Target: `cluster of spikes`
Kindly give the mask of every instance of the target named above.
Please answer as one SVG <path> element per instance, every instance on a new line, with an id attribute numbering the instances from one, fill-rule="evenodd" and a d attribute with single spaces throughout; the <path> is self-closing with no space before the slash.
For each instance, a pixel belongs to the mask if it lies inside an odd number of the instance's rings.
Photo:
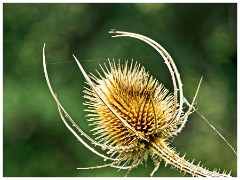
<path id="1" fill-rule="evenodd" d="M 178 70 L 173 60 L 166 50 L 156 42 L 145 36 L 127 32 L 113 30 L 109 32 L 116 35 L 111 37 L 129 37 L 141 40 L 153 47 L 161 55 L 171 74 L 173 84 L 174 92 L 170 94 L 167 89 L 149 74 L 144 67 L 137 63 L 125 61 L 125 64 L 109 60 L 108 65 L 101 66 L 102 73 L 97 72 L 99 77 L 92 74 L 87 75 L 77 58 L 73 55 L 85 79 L 88 86 L 84 89 L 85 106 L 87 104 L 88 120 L 93 128 L 92 131 L 96 137 L 94 139 L 87 135 L 75 122 L 69 115 L 59 101 L 52 88 L 48 76 L 45 59 L 45 43 L 43 50 L 43 64 L 46 80 L 50 91 L 55 101 L 62 120 L 66 126 L 81 143 L 91 151 L 105 160 L 105 164 L 98 166 L 82 168 L 77 169 L 90 169 L 106 167 L 110 167 L 128 170 L 127 174 L 134 168 L 146 161 L 149 156 L 151 157 L 155 166 L 151 174 L 152 177 L 162 161 L 167 165 L 169 165 L 189 175 L 199 177 L 229 177 L 230 173 L 225 172 L 221 173 L 217 170 L 211 171 L 203 167 L 200 163 L 196 164 L 185 159 L 185 155 L 181 156 L 172 148 L 169 145 L 169 139 L 181 132 L 190 114 L 195 111 L 194 107 L 200 83 L 193 98 L 192 103 L 186 103 L 183 93 L 182 84 Z M 105 153 L 98 152 L 93 146 L 100 146 Z M 186 109 L 184 113 L 183 109 Z"/>

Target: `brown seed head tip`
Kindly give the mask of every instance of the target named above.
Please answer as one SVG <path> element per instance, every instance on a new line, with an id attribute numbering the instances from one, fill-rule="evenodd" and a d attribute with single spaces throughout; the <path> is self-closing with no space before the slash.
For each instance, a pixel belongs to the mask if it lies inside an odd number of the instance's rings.
<path id="1" fill-rule="evenodd" d="M 149 140 L 154 136 L 161 136 L 159 129 L 168 123 L 169 119 L 171 119 L 171 115 L 173 104 L 173 98 L 163 86 L 155 79 L 138 63 L 129 63 L 126 61 L 124 65 L 120 65 L 120 62 L 117 63 L 109 61 L 109 69 L 106 65 L 106 70 L 102 69 L 104 75 L 99 78 L 92 76 L 90 77 L 96 82 L 96 88 L 101 95 L 101 98 L 105 99 L 108 105 L 131 127 L 140 134 L 142 134 L 145 139 Z M 131 130 L 127 128 L 115 114 L 104 104 L 96 93 L 90 89 L 84 91 L 85 95 L 84 97 L 89 100 L 85 104 L 89 105 L 87 111 L 89 111 L 91 116 L 90 121 L 93 121 L 95 135 L 98 135 L 97 139 L 105 144 L 128 146 L 131 143 L 138 143 L 140 140 Z"/>

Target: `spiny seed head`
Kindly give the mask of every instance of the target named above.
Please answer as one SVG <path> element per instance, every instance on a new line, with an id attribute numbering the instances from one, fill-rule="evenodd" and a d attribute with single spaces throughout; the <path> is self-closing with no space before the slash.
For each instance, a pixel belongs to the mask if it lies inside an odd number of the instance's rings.
<path id="1" fill-rule="evenodd" d="M 103 99 L 105 99 L 108 105 L 107 107 L 96 93 L 91 88 L 84 91 L 85 95 L 84 97 L 89 100 L 84 104 L 88 105 L 87 111 L 89 111 L 90 120 L 94 126 L 95 135 L 98 135 L 97 139 L 105 144 L 118 145 L 126 146 L 134 142 L 136 143 L 141 140 L 129 129 L 127 128 L 113 112 L 109 110 L 108 106 L 111 106 L 117 114 L 131 126 L 134 130 L 143 135 L 145 139 L 149 140 L 156 136 L 163 136 L 159 130 L 172 118 L 173 96 L 168 93 L 168 90 L 148 73 L 142 65 L 142 67 L 137 62 L 133 65 L 132 61 L 129 66 L 127 60 L 123 66 L 118 62 L 117 64 L 109 61 L 109 69 L 106 65 L 106 70 L 102 69 L 104 75 L 99 78 L 92 75 L 91 77 L 96 83 L 95 87 L 100 93 Z"/>
<path id="2" fill-rule="evenodd" d="M 78 60 L 73 54 L 73 56 L 79 67 L 90 88 L 85 88 L 84 93 L 84 97 L 88 100 L 86 102 L 89 120 L 94 127 L 92 130 L 96 136 L 96 141 L 88 136 L 75 122 L 66 111 L 58 99 L 51 86 L 48 76 L 45 59 L 44 45 L 43 52 L 43 64 L 46 80 L 50 91 L 57 105 L 61 118 L 66 126 L 81 143 L 91 151 L 97 155 L 111 162 L 100 166 L 81 168 L 77 169 L 89 169 L 107 167 L 109 166 L 120 169 L 128 169 L 128 172 L 142 163 L 150 155 L 154 163 L 155 167 L 150 176 L 157 170 L 161 161 L 165 161 L 165 165 L 169 164 L 175 168 L 180 170 L 193 176 L 211 177 L 229 177 L 225 172 L 221 174 L 215 171 L 212 172 L 204 168 L 185 160 L 185 156 L 181 157 L 169 144 L 168 138 L 180 133 L 184 127 L 188 117 L 195 109 L 194 107 L 201 80 L 191 104 L 186 101 L 183 94 L 182 82 L 177 68 L 173 60 L 166 50 L 159 44 L 148 37 L 138 34 L 114 30 L 110 33 L 118 34 L 112 37 L 120 37 L 125 36 L 142 40 L 154 48 L 163 57 L 171 75 L 174 89 L 173 94 L 169 94 L 168 90 L 149 74 L 140 64 L 131 62 L 130 64 L 126 61 L 124 65 L 109 61 L 109 67 L 102 68 L 103 73 L 98 73 L 99 77 L 92 75 L 88 76 Z M 107 150 L 106 155 L 99 152 L 82 139 L 78 132 L 85 137 L 87 141 L 102 148 L 103 151 Z M 186 107 L 189 107 L 184 113 L 183 109 Z M 73 125 L 72 129 L 69 123 Z"/>

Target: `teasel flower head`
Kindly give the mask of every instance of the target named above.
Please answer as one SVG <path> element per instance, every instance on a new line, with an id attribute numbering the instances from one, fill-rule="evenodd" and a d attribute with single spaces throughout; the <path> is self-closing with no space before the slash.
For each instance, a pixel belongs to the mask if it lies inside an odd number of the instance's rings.
<path id="1" fill-rule="evenodd" d="M 172 94 L 160 83 L 142 66 L 138 63 L 133 61 L 117 62 L 109 60 L 108 64 L 100 65 L 101 71 L 96 73 L 99 75 L 87 74 L 75 56 L 73 55 L 89 87 L 85 87 L 84 94 L 85 102 L 88 120 L 92 128 L 91 132 L 95 135 L 95 139 L 92 138 L 79 127 L 66 111 L 58 99 L 53 90 L 49 80 L 45 60 L 45 44 L 43 51 L 43 64 L 46 80 L 50 91 L 56 102 L 61 118 L 66 126 L 81 143 L 91 151 L 104 159 L 106 163 L 104 165 L 82 168 L 77 169 L 89 169 L 107 167 L 112 167 L 120 169 L 127 169 L 129 173 L 134 168 L 146 161 L 149 156 L 152 158 L 155 167 L 151 174 L 151 177 L 159 166 L 162 161 L 179 170 L 192 176 L 215 177 L 227 177 L 231 174 L 221 173 L 216 170 L 211 171 L 203 167 L 200 163 L 196 165 L 192 162 L 186 161 L 185 156 L 180 156 L 174 149 L 170 147 L 169 139 L 181 132 L 184 127 L 188 117 L 191 113 L 195 111 L 195 103 L 201 80 L 194 96 L 191 104 L 184 98 L 182 82 L 177 68 L 173 60 L 166 50 L 156 42 L 145 36 L 138 34 L 113 30 L 109 32 L 116 35 L 112 37 L 129 37 L 141 40 L 153 47 L 162 57 L 170 72 L 174 90 Z M 96 150 L 92 144 L 101 147 L 105 154 Z"/>
<path id="2" fill-rule="evenodd" d="M 108 106 L 100 99 L 93 89 L 87 89 L 83 92 L 87 95 L 83 96 L 89 100 L 84 104 L 88 106 L 87 112 L 89 112 L 88 116 L 90 121 L 94 127 L 93 130 L 99 142 L 110 145 L 119 146 L 126 146 L 130 144 L 136 144 L 145 141 L 147 143 L 156 137 L 160 137 L 165 138 L 169 137 L 174 130 L 174 127 L 169 128 L 168 124 L 172 118 L 173 104 L 173 96 L 169 94 L 169 91 L 148 73 L 143 66 L 140 66 L 137 62 L 133 64 L 133 62 L 129 63 L 126 61 L 124 65 L 109 61 L 109 68 L 103 69 L 103 76 L 100 75 L 101 79 L 94 76 L 90 76 L 95 83 L 95 86 L 101 96 L 106 102 Z M 107 107 L 109 106 L 113 109 L 111 110 Z M 125 121 L 124 125 L 121 120 Z"/>

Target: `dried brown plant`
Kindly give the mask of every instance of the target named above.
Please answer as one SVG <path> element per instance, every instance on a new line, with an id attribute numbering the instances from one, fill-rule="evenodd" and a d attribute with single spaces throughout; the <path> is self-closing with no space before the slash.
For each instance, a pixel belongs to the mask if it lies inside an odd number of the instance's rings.
<path id="1" fill-rule="evenodd" d="M 196 165 L 192 162 L 186 161 L 185 156 L 180 156 L 174 149 L 170 147 L 169 139 L 181 132 L 187 121 L 188 116 L 195 111 L 195 103 L 201 80 L 191 104 L 187 103 L 184 97 L 182 82 L 177 68 L 173 60 L 166 50 L 156 42 L 145 36 L 133 33 L 113 30 L 109 32 L 117 35 L 112 37 L 120 37 L 124 36 L 138 39 L 145 42 L 154 48 L 162 57 L 170 72 L 174 89 L 174 93 L 169 93 L 169 91 L 146 71 L 144 67 L 137 63 L 126 61 L 124 65 L 119 62 L 109 61 L 109 65 L 101 66 L 102 73 L 98 73 L 100 78 L 92 74 L 87 75 L 77 58 L 73 55 L 89 87 L 84 90 L 84 96 L 87 100 L 84 104 L 88 106 L 87 110 L 90 124 L 93 128 L 92 130 L 97 138 L 93 139 L 84 132 L 67 113 L 57 98 L 51 86 L 48 76 L 45 59 L 44 44 L 43 53 L 43 66 L 46 79 L 50 92 L 55 100 L 61 117 L 64 123 L 79 141 L 91 151 L 105 160 L 106 164 L 100 166 L 81 168 L 77 169 L 89 169 L 107 167 L 112 167 L 120 169 L 128 169 L 128 172 L 139 165 L 150 156 L 152 159 L 155 167 L 151 174 L 151 177 L 158 168 L 161 161 L 162 161 L 183 172 L 193 176 L 210 177 L 227 177 L 231 176 L 225 172 L 221 173 L 216 170 L 211 171 L 205 168 L 199 163 Z M 94 145 L 99 146 L 105 151 L 107 155 L 103 154 L 94 149 Z M 84 136 L 89 142 L 84 141 L 80 136 Z"/>

